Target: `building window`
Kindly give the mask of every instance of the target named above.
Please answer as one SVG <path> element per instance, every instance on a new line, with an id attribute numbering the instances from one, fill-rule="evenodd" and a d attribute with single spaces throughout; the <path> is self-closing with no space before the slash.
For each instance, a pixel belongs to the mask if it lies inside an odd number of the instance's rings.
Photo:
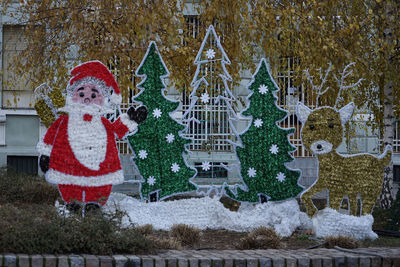
<path id="1" fill-rule="evenodd" d="M 10 172 L 17 173 L 23 173 L 27 174 L 36 175 L 38 174 L 38 157 L 36 156 L 7 156 L 7 163 L 8 169 L 6 169 Z"/>
<path id="2" fill-rule="evenodd" d="M 229 164 L 226 162 L 220 163 L 222 162 L 210 162 L 210 169 L 206 171 L 207 170 L 203 170 L 201 162 L 195 162 L 195 168 L 196 168 L 198 172 L 196 178 L 228 178 L 228 173 L 227 169 L 220 165 L 222 164 L 226 166 Z"/>
<path id="3" fill-rule="evenodd" d="M 24 32 L 24 26 L 6 25 L 3 28 L 3 44 L 2 49 L 3 53 L 2 68 L 3 73 L 2 78 L 2 107 L 5 108 L 23 108 L 21 109 L 33 108 L 34 99 L 33 94 L 33 86 L 30 82 L 29 73 L 25 73 L 24 75 L 17 75 L 15 69 L 14 70 L 15 63 L 19 61 L 18 55 L 22 53 L 27 47 L 27 41 Z"/>
<path id="4" fill-rule="evenodd" d="M 400 183 L 400 165 L 393 165 L 393 182 L 395 182 Z"/>

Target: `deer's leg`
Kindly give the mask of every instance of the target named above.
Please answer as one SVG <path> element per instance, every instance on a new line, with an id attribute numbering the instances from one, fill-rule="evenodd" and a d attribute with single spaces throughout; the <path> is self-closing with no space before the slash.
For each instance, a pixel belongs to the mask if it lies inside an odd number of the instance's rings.
<path id="1" fill-rule="evenodd" d="M 321 186 L 317 186 L 317 184 L 314 185 L 314 186 L 309 189 L 309 190 L 302 194 L 301 198 L 307 210 L 307 214 L 311 217 L 314 215 L 317 210 L 317 209 L 312 202 L 312 201 L 311 197 L 317 193 L 325 189 L 325 188 Z"/>
<path id="2" fill-rule="evenodd" d="M 349 203 L 350 215 L 352 215 L 356 216 L 357 214 L 357 194 L 349 194 Z"/>
<path id="3" fill-rule="evenodd" d="M 375 192 L 367 194 L 366 193 L 363 197 L 362 195 L 362 215 L 368 214 L 372 213 L 372 210 L 376 202 L 375 195 L 376 197 Z"/>
<path id="4" fill-rule="evenodd" d="M 343 196 L 344 195 L 339 194 L 335 194 L 335 192 L 330 192 L 329 195 L 329 207 L 337 211 L 339 211 L 342 202 Z"/>

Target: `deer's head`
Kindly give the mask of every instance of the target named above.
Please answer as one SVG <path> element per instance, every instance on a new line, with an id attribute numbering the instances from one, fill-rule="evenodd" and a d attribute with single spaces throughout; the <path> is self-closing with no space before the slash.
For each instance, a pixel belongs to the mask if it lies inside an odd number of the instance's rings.
<path id="1" fill-rule="evenodd" d="M 312 110 L 303 104 L 298 102 L 296 113 L 298 118 L 302 123 L 302 128 L 301 133 L 303 144 L 307 149 L 317 155 L 320 154 L 328 153 L 334 150 L 341 144 L 343 137 L 343 126 L 351 116 L 354 108 L 354 104 L 350 103 L 338 111 L 331 107 L 323 107 Z"/>

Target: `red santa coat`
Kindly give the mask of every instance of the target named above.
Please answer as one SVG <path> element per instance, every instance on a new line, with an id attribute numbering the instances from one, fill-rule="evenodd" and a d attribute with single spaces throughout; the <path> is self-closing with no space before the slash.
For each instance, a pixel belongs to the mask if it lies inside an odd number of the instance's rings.
<path id="1" fill-rule="evenodd" d="M 46 173 L 46 179 L 49 183 L 84 186 L 99 186 L 122 183 L 124 179 L 117 148 L 115 140 L 115 134 L 121 140 L 127 133 L 136 129 L 137 125 L 134 121 L 129 120 L 127 114 L 123 114 L 116 121 L 112 123 L 105 118 L 99 116 L 95 118 L 99 121 L 98 125 L 103 125 L 105 131 L 104 138 L 105 143 L 97 144 L 97 149 L 104 150 L 104 160 L 96 165 L 90 166 L 87 164 L 83 164 L 82 155 L 79 155 L 80 151 L 77 147 L 71 144 L 69 134 L 74 135 L 71 125 L 69 122 L 70 117 L 67 115 L 60 116 L 50 127 L 47 131 L 43 139 L 38 145 L 38 150 L 40 154 L 50 156 L 50 160 L 49 169 Z M 91 134 L 92 128 L 84 128 L 80 130 Z M 102 153 L 93 152 L 87 158 L 94 157 Z M 91 115 L 86 115 L 89 121 L 93 118 Z M 95 142 L 98 140 L 88 140 Z M 97 134 L 95 131 L 92 136 Z"/>

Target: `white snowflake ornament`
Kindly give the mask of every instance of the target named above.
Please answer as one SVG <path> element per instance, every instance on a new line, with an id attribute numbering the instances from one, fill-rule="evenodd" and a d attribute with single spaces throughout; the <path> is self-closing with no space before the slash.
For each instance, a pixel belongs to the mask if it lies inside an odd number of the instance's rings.
<path id="1" fill-rule="evenodd" d="M 268 87 L 266 85 L 262 84 L 258 89 L 259 93 L 263 95 L 268 92 Z"/>
<path id="2" fill-rule="evenodd" d="M 203 103 L 208 103 L 210 99 L 209 95 L 206 91 L 206 93 L 203 93 L 200 98 Z"/>
<path id="3" fill-rule="evenodd" d="M 152 186 L 155 184 L 156 180 L 154 176 L 149 176 L 147 180 L 147 183 Z"/>
<path id="4" fill-rule="evenodd" d="M 284 173 L 280 172 L 279 172 L 276 177 L 276 179 L 280 182 L 281 182 L 285 181 L 286 177 Z"/>
<path id="5" fill-rule="evenodd" d="M 269 148 L 270 153 L 274 154 L 275 155 L 278 153 L 279 149 L 279 148 L 276 144 L 272 144 L 274 145 L 271 145 L 270 150 Z"/>
<path id="6" fill-rule="evenodd" d="M 214 49 L 209 49 L 206 51 L 206 55 L 208 59 L 212 59 L 214 58 L 216 53 L 215 53 Z"/>
<path id="7" fill-rule="evenodd" d="M 174 141 L 175 137 L 172 133 L 170 133 L 166 136 L 166 140 L 168 143 L 172 143 Z"/>
<path id="8" fill-rule="evenodd" d="M 171 166 L 171 171 L 175 173 L 176 173 L 180 170 L 180 166 L 176 163 L 173 163 Z"/>
<path id="9" fill-rule="evenodd" d="M 263 122 L 261 119 L 256 119 L 254 122 L 254 126 L 258 128 L 262 126 Z"/>
<path id="10" fill-rule="evenodd" d="M 146 159 L 148 154 L 147 155 L 147 151 L 145 150 L 140 150 L 139 153 L 139 158 L 142 159 Z"/>
<path id="11" fill-rule="evenodd" d="M 256 176 L 256 170 L 255 169 L 251 167 L 252 168 L 249 168 L 247 172 L 248 176 L 252 178 Z"/>
<path id="12" fill-rule="evenodd" d="M 207 171 L 211 169 L 211 165 L 210 162 L 206 161 L 203 161 L 201 167 L 202 165 L 202 170 Z"/>
<path id="13" fill-rule="evenodd" d="M 154 109 L 152 113 L 153 115 L 153 117 L 157 118 L 157 119 L 161 117 L 162 113 L 160 109 L 159 108 L 155 108 L 157 109 Z"/>

